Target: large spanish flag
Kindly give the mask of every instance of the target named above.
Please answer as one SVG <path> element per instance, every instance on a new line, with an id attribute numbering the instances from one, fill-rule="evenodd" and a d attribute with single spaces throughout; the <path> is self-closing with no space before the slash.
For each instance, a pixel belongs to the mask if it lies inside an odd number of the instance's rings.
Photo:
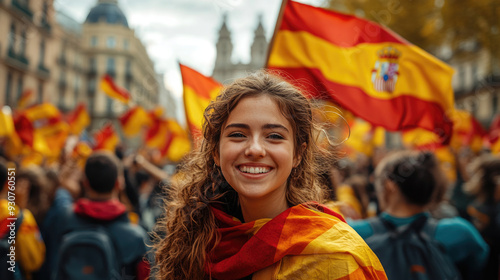
<path id="1" fill-rule="evenodd" d="M 287 1 L 283 8 L 282 21 L 278 24 L 270 51 L 267 67 L 271 69 L 280 70 L 284 77 L 303 89 L 309 97 L 321 99 L 331 99 L 356 115 L 375 125 L 394 131 L 418 127 L 433 131 L 440 135 L 443 142 L 448 142 L 452 131 L 452 123 L 447 116 L 448 111 L 453 109 L 454 100 L 451 82 L 453 72 L 452 68 L 384 27 L 360 18 L 291 1 Z"/>
<path id="2" fill-rule="evenodd" d="M 197 143 L 202 136 L 201 134 L 203 119 L 203 115 L 206 108 L 209 104 L 219 93 L 222 86 L 218 82 L 211 78 L 203 75 L 200 73 L 184 65 L 180 64 L 180 68 L 183 82 L 183 89 L 184 93 L 183 96 L 186 118 L 193 142 Z"/>
<path id="3" fill-rule="evenodd" d="M 214 250 L 209 254 L 209 262 L 206 268 L 208 273 L 215 279 L 240 279 L 253 274 L 253 279 L 387 279 L 384 270 L 377 257 L 363 240 L 344 220 L 340 215 L 321 205 L 301 204 L 290 208 L 272 219 L 260 219 L 252 222 L 244 223 L 220 210 L 215 208 L 211 209 L 219 225 L 220 241 Z"/>
<path id="4" fill-rule="evenodd" d="M 110 75 L 106 74 L 102 77 L 100 85 L 101 90 L 107 94 L 108 96 L 121 102 L 127 104 L 130 100 L 131 99 L 130 94 L 126 89 L 121 88 L 116 85 L 113 79 Z"/>

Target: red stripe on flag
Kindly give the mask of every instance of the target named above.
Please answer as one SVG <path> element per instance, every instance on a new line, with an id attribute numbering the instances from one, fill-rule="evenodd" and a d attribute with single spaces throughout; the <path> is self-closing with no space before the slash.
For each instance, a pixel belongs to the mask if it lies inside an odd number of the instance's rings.
<path id="1" fill-rule="evenodd" d="M 357 17 L 315 7 L 293 1 L 289 1 L 285 9 L 282 24 L 279 30 L 300 31 L 305 31 L 341 47 L 351 47 L 363 43 L 378 43 L 391 42 L 403 44 L 409 44 L 407 41 L 395 33 L 372 22 Z"/>
<path id="2" fill-rule="evenodd" d="M 435 103 L 426 101 L 409 95 L 404 95 L 385 100 L 372 97 L 367 95 L 364 91 L 359 88 L 340 84 L 327 80 L 319 70 L 310 68 L 289 68 L 285 69 L 273 68 L 280 71 L 282 70 L 294 78 L 290 82 L 303 89 L 305 93 L 309 98 L 322 99 L 327 99 L 331 98 L 341 106 L 350 111 L 356 111 L 358 116 L 366 120 L 375 125 L 394 131 L 415 128 L 415 124 L 422 128 L 433 131 L 440 136 L 444 137 L 445 143 L 448 143 L 452 130 L 452 122 L 447 116 L 440 105 Z M 379 112 L 384 112 L 384 114 L 373 114 L 374 108 Z M 287 79 L 287 74 L 283 78 Z M 328 90 L 332 93 L 328 95 Z"/>

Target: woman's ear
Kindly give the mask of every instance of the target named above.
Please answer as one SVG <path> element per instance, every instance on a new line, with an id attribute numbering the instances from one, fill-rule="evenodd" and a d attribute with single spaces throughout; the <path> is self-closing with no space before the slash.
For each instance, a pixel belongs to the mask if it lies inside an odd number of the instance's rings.
<path id="1" fill-rule="evenodd" d="M 218 151 L 215 151 L 213 154 L 214 161 L 217 166 L 220 166 L 220 159 Z"/>
<path id="2" fill-rule="evenodd" d="M 297 167 L 301 162 L 302 158 L 302 154 L 303 154 L 307 146 L 307 145 L 304 141 L 301 146 L 297 155 L 295 155 L 293 164 L 293 168 Z"/>

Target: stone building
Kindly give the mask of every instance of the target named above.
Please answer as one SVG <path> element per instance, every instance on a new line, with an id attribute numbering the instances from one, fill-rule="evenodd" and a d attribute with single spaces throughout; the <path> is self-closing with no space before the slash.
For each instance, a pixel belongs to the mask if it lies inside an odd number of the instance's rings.
<path id="1" fill-rule="evenodd" d="M 155 73 L 153 63 L 149 57 L 144 46 L 130 27 L 126 17 L 120 8 L 117 0 L 97 0 L 95 5 L 89 12 L 84 23 L 80 23 L 63 13 L 54 11 L 53 0 L 0 0 L 0 105 L 8 105 L 15 109 L 20 97 L 25 90 L 32 90 L 36 93 L 32 103 L 50 102 L 56 105 L 64 112 L 71 110 L 80 102 L 85 102 L 93 121 L 92 127 L 98 127 L 106 120 L 116 118 L 126 109 L 124 105 L 110 98 L 100 90 L 100 81 L 105 73 L 113 77 L 116 84 L 128 90 L 132 96 L 132 104 L 140 105 L 147 109 L 151 109 L 159 104 L 159 92 L 170 96 L 164 99 L 171 111 L 175 107 L 169 91 L 159 85 L 164 82 Z M 174 116 L 175 112 L 167 114 Z"/>
<path id="2" fill-rule="evenodd" d="M 264 67 L 267 53 L 268 43 L 265 36 L 265 31 L 262 24 L 262 16 L 259 16 L 257 28 L 255 29 L 253 42 L 251 46 L 251 61 L 247 64 L 239 62 L 234 64 L 231 59 L 233 50 L 231 34 L 227 25 L 227 15 L 224 15 L 222 25 L 219 31 L 219 36 L 216 45 L 216 59 L 212 77 L 218 81 L 225 84 L 232 81 L 233 79 L 245 76 L 248 72 L 256 70 Z"/>
<path id="3" fill-rule="evenodd" d="M 26 0 L 0 0 L 0 105 L 8 105 L 15 108 L 21 95 L 27 90 L 33 91 L 34 100 L 38 102 L 50 100 L 54 87 L 53 74 L 56 53 L 53 47 L 56 37 L 54 17 L 52 6 L 53 0 L 30 1 Z"/>

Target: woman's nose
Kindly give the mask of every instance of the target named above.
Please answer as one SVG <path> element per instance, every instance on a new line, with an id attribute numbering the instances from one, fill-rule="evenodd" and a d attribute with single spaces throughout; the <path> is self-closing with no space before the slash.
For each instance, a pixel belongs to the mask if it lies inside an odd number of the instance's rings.
<path id="1" fill-rule="evenodd" d="M 245 156 L 252 157 L 263 157 L 266 155 L 266 151 L 264 146 L 260 139 L 251 139 L 253 140 L 249 141 L 248 145 L 245 151 Z"/>

